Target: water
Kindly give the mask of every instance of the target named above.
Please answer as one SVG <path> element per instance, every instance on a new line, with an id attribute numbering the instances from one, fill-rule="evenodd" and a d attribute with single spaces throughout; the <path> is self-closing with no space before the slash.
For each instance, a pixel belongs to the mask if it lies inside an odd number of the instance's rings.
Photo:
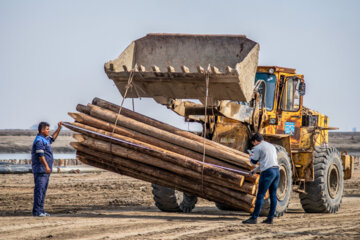
<path id="1" fill-rule="evenodd" d="M 21 160 L 25 159 L 26 160 L 31 159 L 31 154 L 25 153 L 0 153 L 0 160 L 8 160 L 12 159 Z M 54 153 L 54 159 L 75 159 L 76 157 L 75 153 Z"/>

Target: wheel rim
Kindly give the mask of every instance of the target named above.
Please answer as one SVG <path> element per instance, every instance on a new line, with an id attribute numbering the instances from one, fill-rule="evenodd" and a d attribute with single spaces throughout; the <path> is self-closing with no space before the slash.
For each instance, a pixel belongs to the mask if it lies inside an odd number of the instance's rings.
<path id="1" fill-rule="evenodd" d="M 284 200 L 287 194 L 288 186 L 288 180 L 287 182 L 288 175 L 286 169 L 284 165 L 280 165 L 279 170 L 280 174 L 280 178 L 277 190 L 277 199 L 281 201 Z"/>
<path id="2" fill-rule="evenodd" d="M 179 205 L 183 202 L 183 197 L 184 199 L 183 195 L 183 192 L 176 190 L 175 189 L 175 194 L 176 200 Z"/>
<path id="3" fill-rule="evenodd" d="M 328 172 L 328 182 L 327 180 L 328 186 L 328 190 L 330 197 L 334 199 L 337 196 L 339 189 L 340 178 L 339 171 L 336 165 L 334 164 L 330 166 Z"/>

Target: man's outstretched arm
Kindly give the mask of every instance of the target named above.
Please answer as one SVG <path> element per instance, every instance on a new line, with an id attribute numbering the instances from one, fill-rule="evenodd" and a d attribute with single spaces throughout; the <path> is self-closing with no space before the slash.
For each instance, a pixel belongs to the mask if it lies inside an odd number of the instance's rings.
<path id="1" fill-rule="evenodd" d="M 55 140 L 60 132 L 60 131 L 62 127 L 62 122 L 59 122 L 58 124 L 58 128 L 57 129 L 52 136 L 53 139 Z"/>

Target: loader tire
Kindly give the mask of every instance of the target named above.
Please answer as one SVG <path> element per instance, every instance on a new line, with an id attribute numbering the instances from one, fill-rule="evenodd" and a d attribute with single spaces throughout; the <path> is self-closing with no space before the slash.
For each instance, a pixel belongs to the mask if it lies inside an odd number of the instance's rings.
<path id="1" fill-rule="evenodd" d="M 341 158 L 339 152 L 334 148 L 320 147 L 322 148 L 316 148 L 313 155 L 314 163 L 314 181 L 305 183 L 305 189 L 306 193 L 299 193 L 300 201 L 305 212 L 312 213 L 334 213 L 338 211 L 342 202 L 344 178 Z"/>
<path id="2" fill-rule="evenodd" d="M 183 212 L 188 213 L 192 211 L 195 206 L 197 202 L 197 197 L 169 188 L 154 184 L 152 184 L 152 188 L 153 198 L 158 209 L 165 212 Z"/>
<path id="3" fill-rule="evenodd" d="M 277 192 L 277 204 L 275 214 L 276 218 L 277 217 L 283 216 L 287 209 L 289 204 L 292 190 L 292 168 L 291 161 L 286 150 L 281 146 L 273 144 L 277 151 L 277 158 L 279 166 L 280 178 L 278 187 Z M 266 199 L 265 198 L 260 213 L 261 216 L 267 216 L 269 212 L 270 208 L 270 197 Z"/>

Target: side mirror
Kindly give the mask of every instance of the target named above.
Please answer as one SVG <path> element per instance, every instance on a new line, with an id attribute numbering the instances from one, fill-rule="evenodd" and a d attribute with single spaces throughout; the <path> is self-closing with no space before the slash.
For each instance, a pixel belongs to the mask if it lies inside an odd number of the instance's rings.
<path id="1" fill-rule="evenodd" d="M 299 94 L 302 96 L 304 96 L 306 91 L 306 84 L 304 82 L 300 82 L 299 87 Z"/>

